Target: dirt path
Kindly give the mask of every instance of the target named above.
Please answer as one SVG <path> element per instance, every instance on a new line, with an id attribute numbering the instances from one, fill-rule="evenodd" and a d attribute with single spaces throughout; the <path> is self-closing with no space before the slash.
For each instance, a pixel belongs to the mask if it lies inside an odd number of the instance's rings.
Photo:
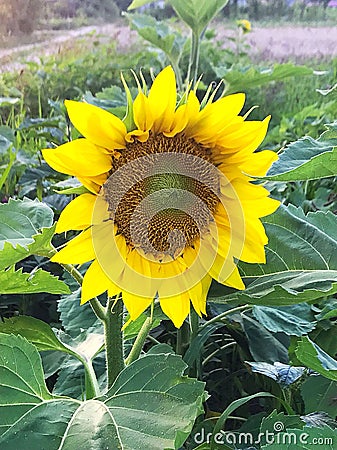
<path id="1" fill-rule="evenodd" d="M 101 42 L 116 41 L 119 50 L 121 51 L 130 46 L 137 36 L 126 26 L 122 26 L 114 24 L 105 24 L 107 25 L 88 26 L 73 30 L 66 30 L 55 32 L 50 32 L 51 37 L 43 42 L 38 42 L 34 44 L 24 45 L 7 49 L 0 49 L 0 73 L 3 72 L 23 69 L 25 66 L 25 62 L 34 61 L 38 62 L 38 58 L 57 54 L 68 48 L 73 44 L 75 40 L 85 39 L 88 43 L 99 40 Z M 36 34 L 37 40 L 39 40 L 38 31 Z"/>
<path id="2" fill-rule="evenodd" d="M 322 58 L 337 57 L 337 27 L 323 27 L 319 28 L 307 27 L 281 26 L 283 27 L 263 28 L 254 27 L 251 33 L 247 35 L 247 40 L 251 45 L 251 55 L 258 60 L 268 60 L 284 62 L 290 60 L 297 62 L 301 62 L 308 58 L 314 58 L 318 60 Z M 56 32 L 50 32 L 50 38 L 39 43 L 21 46 L 9 49 L 0 49 L 0 72 L 24 69 L 26 61 L 34 61 L 38 62 L 40 57 L 61 53 L 64 49 L 71 48 L 75 40 L 86 39 L 90 45 L 94 40 L 104 42 L 115 41 L 119 51 L 123 51 L 137 40 L 136 34 L 126 26 L 111 24 L 106 25 L 88 26 L 73 30 L 68 30 Z M 217 25 L 217 38 L 226 43 L 226 37 L 233 35 L 233 31 Z"/>

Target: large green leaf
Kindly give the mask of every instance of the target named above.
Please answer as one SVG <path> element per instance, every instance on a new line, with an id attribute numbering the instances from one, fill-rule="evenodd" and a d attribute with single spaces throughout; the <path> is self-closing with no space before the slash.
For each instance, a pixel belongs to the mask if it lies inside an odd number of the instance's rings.
<path id="1" fill-rule="evenodd" d="M 186 39 L 179 33 L 170 27 L 164 21 L 158 21 L 153 17 L 143 14 L 126 14 L 132 29 L 136 30 L 140 36 L 158 48 L 164 51 L 171 61 L 178 63 Z"/>
<path id="2" fill-rule="evenodd" d="M 0 270 L 10 266 L 23 259 L 33 254 L 44 256 L 49 256 L 51 249 L 50 241 L 54 233 L 54 227 L 52 227 L 53 217 L 53 212 L 47 205 L 36 200 L 31 200 L 26 198 L 22 200 L 16 200 L 10 199 L 8 203 L 0 204 Z"/>
<path id="3" fill-rule="evenodd" d="M 284 363 L 288 363 L 288 351 L 289 339 L 286 335 L 272 333 L 251 317 L 245 315 L 242 319 L 242 326 L 247 338 L 250 352 L 255 361 L 262 362 L 266 362 L 272 364 L 276 361 Z"/>
<path id="4" fill-rule="evenodd" d="M 93 333 L 103 334 L 103 326 L 101 321 L 95 315 L 89 303 L 82 305 L 80 304 L 81 292 L 81 288 L 79 288 L 67 296 L 62 296 L 58 301 L 58 311 L 60 314 L 60 318 L 62 326 L 66 333 L 74 339 L 81 337 L 82 342 L 90 333 L 95 332 Z"/>
<path id="5" fill-rule="evenodd" d="M 287 207 L 281 206 L 275 213 L 263 219 L 264 224 L 269 241 L 266 247 L 266 253 L 267 263 L 259 265 L 241 263 L 240 268 L 244 276 L 252 277 L 288 271 L 301 271 L 299 272 L 322 270 L 322 271 L 337 270 L 337 217 L 330 212 L 321 212 L 309 213 L 305 215 L 302 209 L 290 205 Z"/>
<path id="6" fill-rule="evenodd" d="M 223 289 L 223 294 L 221 294 L 221 287 L 218 287 L 214 293 L 211 290 L 209 300 L 215 303 L 222 303 L 235 302 L 246 303 L 263 306 L 283 306 L 292 305 L 296 303 L 314 301 L 337 292 L 337 270 L 329 270 L 293 271 L 291 270 L 278 273 L 264 275 L 258 277 L 251 282 L 244 291 L 226 292 L 226 288 Z"/>
<path id="7" fill-rule="evenodd" d="M 301 387 L 301 394 L 304 402 L 306 414 L 318 411 L 324 411 L 332 417 L 336 416 L 337 404 L 337 382 L 320 376 L 313 375 L 305 380 Z"/>
<path id="8" fill-rule="evenodd" d="M 180 0 L 167 0 L 168 2 L 173 8 L 179 17 L 192 29 L 194 33 L 200 35 L 210 22 L 226 4 L 227 4 L 228 0 L 186 0 L 182 1 Z"/>
<path id="9" fill-rule="evenodd" d="M 120 447 L 125 450 L 144 449 L 158 450 L 167 449 L 178 449 L 182 444 L 191 430 L 195 417 L 200 413 L 203 396 L 203 383 L 184 377 L 183 372 L 186 366 L 179 356 L 171 354 L 155 354 L 143 357 L 131 364 L 122 372 L 109 392 L 104 398 L 81 402 L 70 398 L 51 396 L 46 389 L 43 379 L 41 361 L 34 346 L 21 337 L 0 334 L 0 360 L 1 364 L 0 377 L 1 398 L 7 400 L 0 405 L 0 447 L 9 450 L 43 448 L 50 450 L 65 449 L 115 450 Z"/>
<path id="10" fill-rule="evenodd" d="M 281 81 L 289 77 L 311 75 L 313 74 L 313 70 L 305 66 L 297 66 L 290 63 L 284 64 L 275 64 L 273 68 L 263 69 L 259 69 L 254 67 L 250 67 L 244 70 L 240 70 L 222 67 L 214 68 L 217 77 L 224 79 L 226 87 L 226 94 L 229 94 L 237 92 L 246 92 L 248 89 L 257 87 L 275 81 Z"/>
<path id="11" fill-rule="evenodd" d="M 54 294 L 65 294 L 70 293 L 68 286 L 62 281 L 48 272 L 39 269 L 32 273 L 25 273 L 20 269 L 16 271 L 13 267 L 9 269 L 0 271 L 0 294 L 15 294 L 38 293 L 44 292 Z"/>
<path id="12" fill-rule="evenodd" d="M 319 373 L 325 377 L 332 380 L 337 381 L 337 361 L 325 352 L 316 344 L 310 340 L 307 336 L 303 336 L 298 342 L 297 347 L 295 351 L 296 356 L 300 362 L 315 371 Z"/>
<path id="13" fill-rule="evenodd" d="M 37 347 L 39 351 L 54 350 L 58 350 L 64 352 L 74 354 L 71 350 L 63 345 L 58 339 L 50 326 L 46 323 L 33 317 L 25 316 L 16 316 L 8 319 L 5 318 L 0 324 L 0 333 L 19 335 L 25 338 Z"/>
<path id="14" fill-rule="evenodd" d="M 306 304 L 299 305 L 295 305 L 286 307 L 276 307 L 272 308 L 263 306 L 253 306 L 253 314 L 258 321 L 266 328 L 273 333 L 282 332 L 291 335 L 301 336 L 310 332 L 315 328 L 316 323 L 311 316 L 307 314 L 308 310 L 310 311 L 310 306 Z"/>
<path id="15" fill-rule="evenodd" d="M 301 139 L 288 145 L 284 151 L 280 155 L 279 160 L 274 163 L 265 178 L 274 181 L 300 181 L 318 179 L 326 177 L 337 176 L 337 121 L 336 123 L 327 125 L 328 131 L 325 132 L 316 140 L 308 136 Z"/>

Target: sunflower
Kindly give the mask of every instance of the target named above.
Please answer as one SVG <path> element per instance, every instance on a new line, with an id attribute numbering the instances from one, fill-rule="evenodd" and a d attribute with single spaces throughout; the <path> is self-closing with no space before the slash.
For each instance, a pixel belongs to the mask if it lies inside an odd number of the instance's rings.
<path id="1" fill-rule="evenodd" d="M 55 262 L 76 264 L 91 263 L 83 278 L 81 304 L 106 291 L 110 297 L 122 294 L 123 301 L 133 321 L 155 301 L 159 302 L 163 311 L 173 322 L 176 327 L 180 327 L 189 313 L 191 304 L 199 315 L 206 314 L 206 298 L 212 279 L 236 289 L 245 289 L 236 265 L 238 260 L 254 263 L 265 263 L 264 247 L 268 240 L 260 218 L 275 211 L 280 203 L 268 197 L 269 193 L 264 187 L 252 182 L 255 176 L 263 176 L 277 157 L 273 151 L 254 152 L 266 135 L 269 117 L 261 121 L 247 121 L 245 116 L 239 116 L 245 100 L 244 94 L 236 94 L 200 104 L 194 89 L 184 93 L 177 106 L 176 80 L 172 68 L 168 65 L 154 80 L 149 93 L 140 87 L 124 121 L 103 109 L 83 102 L 65 101 L 70 120 L 83 137 L 52 149 L 43 149 L 43 156 L 50 166 L 58 171 L 78 178 L 87 190 L 64 207 L 57 224 L 56 232 L 60 233 L 70 230 L 82 231 L 51 259 Z"/>

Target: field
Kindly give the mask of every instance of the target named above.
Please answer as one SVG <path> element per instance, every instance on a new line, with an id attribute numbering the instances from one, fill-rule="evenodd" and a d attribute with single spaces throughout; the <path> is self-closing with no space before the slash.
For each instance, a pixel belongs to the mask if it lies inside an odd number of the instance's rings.
<path id="1" fill-rule="evenodd" d="M 337 442 L 337 181 L 337 27 L 305 22 L 228 20 L 219 13 L 216 1 L 204 0 L 200 10 L 192 0 L 169 0 L 177 18 L 165 18 L 166 10 L 135 12 L 110 24 L 100 23 L 59 30 L 41 28 L 28 36 L 12 36 L 0 51 L 0 386 L 0 448 L 74 449 L 187 450 L 280 450 L 296 448 L 333 450 Z M 322 8 L 319 17 L 334 15 Z"/>

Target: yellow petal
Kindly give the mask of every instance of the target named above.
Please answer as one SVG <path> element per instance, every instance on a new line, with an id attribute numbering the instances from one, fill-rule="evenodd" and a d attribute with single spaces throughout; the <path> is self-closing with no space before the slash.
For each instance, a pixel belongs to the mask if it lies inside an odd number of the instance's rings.
<path id="1" fill-rule="evenodd" d="M 160 72 L 153 82 L 148 98 L 151 114 L 154 120 L 153 126 L 152 128 L 155 133 L 170 131 L 172 122 L 173 122 L 177 96 L 176 91 L 176 83 L 174 71 L 171 66 L 168 66 Z"/>
<path id="2" fill-rule="evenodd" d="M 68 241 L 67 245 L 51 258 L 51 261 L 54 262 L 72 264 L 82 264 L 89 261 L 95 259 L 95 254 L 92 241 L 92 229 L 90 228 L 84 231 L 69 242 Z"/>
<path id="3" fill-rule="evenodd" d="M 237 267 L 235 266 L 233 270 L 226 280 L 222 283 L 230 287 L 240 290 L 244 290 L 245 288 L 245 286 L 242 280 L 239 272 Z"/>
<path id="4" fill-rule="evenodd" d="M 65 231 L 72 230 L 82 230 L 88 227 L 91 223 L 92 214 L 94 206 L 96 200 L 96 196 L 88 193 L 81 195 L 70 202 L 63 210 L 57 223 L 56 229 L 56 233 L 61 233 Z"/>
<path id="5" fill-rule="evenodd" d="M 169 297 L 163 297 L 165 298 L 160 297 L 160 304 L 161 308 L 166 315 L 171 319 L 176 328 L 180 328 L 190 311 L 190 303 L 189 294 L 185 292 L 175 296 Z"/>
<path id="6" fill-rule="evenodd" d="M 125 125 L 119 118 L 108 112 L 96 106 L 86 103 L 66 100 L 65 103 L 70 120 L 78 131 L 91 142 L 97 145 L 111 150 L 125 148 L 125 136 L 127 131 Z"/>
<path id="7" fill-rule="evenodd" d="M 199 119 L 200 103 L 194 91 L 191 91 L 188 96 L 185 113 L 187 118 L 187 122 L 186 129 L 187 135 L 189 129 L 193 129 L 193 127 L 197 122 Z"/>
<path id="8" fill-rule="evenodd" d="M 256 176 L 265 176 L 268 171 L 273 163 L 278 159 L 278 155 L 275 152 L 268 150 L 267 150 L 252 154 L 244 163 L 240 165 L 240 169 L 245 173 L 249 175 Z"/>
<path id="9" fill-rule="evenodd" d="M 103 149 L 93 144 L 86 139 L 78 139 L 62 145 L 54 149 L 46 149 L 42 150 L 43 157 L 50 166 L 56 171 L 70 175 L 85 177 L 95 176 L 109 171 L 112 167 L 111 160 L 111 156 L 106 153 Z"/>
<path id="10" fill-rule="evenodd" d="M 107 222 L 101 225 L 97 225 L 93 227 L 92 236 L 93 245 L 95 252 L 95 256 L 101 267 L 112 282 L 117 285 L 122 287 L 120 283 L 120 277 L 125 267 L 126 263 L 127 247 L 125 242 L 125 238 L 121 235 L 115 235 L 116 230 L 111 222 Z"/>
<path id="11" fill-rule="evenodd" d="M 203 293 L 202 283 L 201 282 L 196 284 L 196 285 L 189 289 L 189 296 L 194 309 L 200 317 L 202 313 L 202 309 L 204 309 L 204 307 L 203 303 L 206 303 L 206 299 Z"/>
<path id="12" fill-rule="evenodd" d="M 130 143 L 135 141 L 135 137 L 138 141 L 142 142 L 146 142 L 148 140 L 149 136 L 149 131 L 133 130 L 134 131 L 130 131 L 125 137 L 125 140 Z"/>
<path id="13" fill-rule="evenodd" d="M 87 177 L 77 176 L 77 178 L 83 186 L 84 186 L 91 192 L 95 194 L 98 194 L 108 177 L 108 173 L 103 173 L 105 174 L 101 174 L 94 177 Z"/>
<path id="14" fill-rule="evenodd" d="M 138 296 L 128 292 L 124 291 L 123 291 L 122 295 L 123 301 L 129 313 L 132 320 L 136 320 L 151 304 L 153 302 L 153 298 L 149 298 Z"/>
<path id="15" fill-rule="evenodd" d="M 157 290 L 156 280 L 152 276 L 151 271 L 151 267 L 148 260 L 141 255 L 135 248 L 129 251 L 126 257 L 126 266 L 123 273 L 121 282 L 124 290 L 129 292 L 137 296 L 141 296 L 153 299 Z"/>
<path id="16" fill-rule="evenodd" d="M 85 303 L 89 300 L 101 294 L 107 290 L 116 287 L 112 282 L 107 276 L 100 266 L 97 260 L 94 260 L 87 270 L 83 280 L 81 296 L 81 304 Z M 121 289 L 117 288 L 119 294 L 120 290 Z"/>
<path id="17" fill-rule="evenodd" d="M 133 104 L 134 119 L 135 123 L 139 130 L 143 131 L 147 131 L 151 129 L 153 125 L 153 118 L 150 107 L 149 100 L 143 93 L 144 92 L 139 92 Z"/>
<path id="18" fill-rule="evenodd" d="M 215 135 L 240 112 L 244 104 L 245 98 L 244 94 L 238 93 L 240 94 L 234 94 L 220 99 L 213 103 L 208 103 L 205 107 L 199 114 L 196 120 L 193 124 L 188 126 L 188 134 L 192 137 L 199 141 L 202 140 L 205 144 L 213 142 Z"/>
<path id="19" fill-rule="evenodd" d="M 223 134 L 218 136 L 216 144 L 222 147 L 222 152 L 225 153 L 230 152 L 231 156 L 229 163 L 237 162 L 239 165 L 242 161 L 243 155 L 253 152 L 262 142 L 266 135 L 268 126 L 270 119 L 270 115 L 261 122 L 259 121 L 246 121 L 241 124 L 235 132 L 229 134 L 225 131 Z"/>

